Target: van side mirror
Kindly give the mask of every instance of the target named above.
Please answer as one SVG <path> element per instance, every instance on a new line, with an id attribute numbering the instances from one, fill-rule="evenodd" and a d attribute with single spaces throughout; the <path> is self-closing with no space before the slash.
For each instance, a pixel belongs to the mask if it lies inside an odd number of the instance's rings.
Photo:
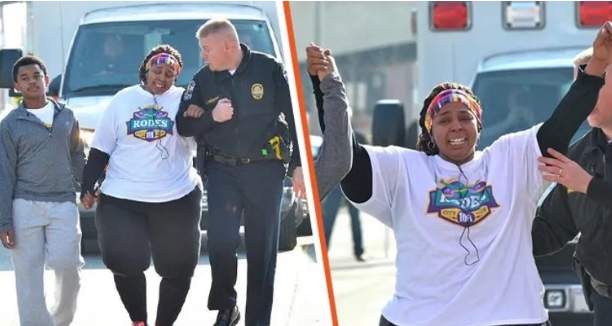
<path id="1" fill-rule="evenodd" d="M 61 83 L 62 75 L 60 74 L 51 80 L 50 85 L 49 83 L 48 89 L 47 96 L 52 97 L 57 97 L 59 96 Z"/>
<path id="2" fill-rule="evenodd" d="M 379 100 L 376 104 L 373 111 L 372 132 L 372 144 L 378 146 L 388 146 L 392 145 L 406 147 L 406 132 L 404 106 L 400 100 Z"/>
<path id="3" fill-rule="evenodd" d="M 2 49 L 0 52 L 0 88 L 5 89 L 10 89 L 12 90 L 14 86 L 14 82 L 12 74 L 13 64 L 14 66 L 15 62 L 23 56 L 23 51 L 20 49 Z"/>

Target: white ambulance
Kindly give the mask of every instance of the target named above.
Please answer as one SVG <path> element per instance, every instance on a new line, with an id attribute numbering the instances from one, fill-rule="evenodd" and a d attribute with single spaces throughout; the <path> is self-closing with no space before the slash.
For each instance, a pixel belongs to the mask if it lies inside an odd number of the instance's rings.
<path id="1" fill-rule="evenodd" d="M 591 45 L 600 26 L 608 19 L 612 19 L 612 2 L 496 1 L 462 2 L 417 2 L 413 16 L 413 26 L 417 36 L 417 59 L 419 72 L 415 75 L 416 81 L 414 110 L 408 116 L 416 120 L 423 100 L 434 86 L 443 81 L 452 81 L 471 86 L 483 103 L 483 123 L 486 127 L 480 146 L 487 146 L 502 134 L 523 129 L 542 121 L 550 115 L 571 84 L 573 77 L 572 62 L 575 55 Z M 585 124 L 578 134 L 584 134 Z"/>

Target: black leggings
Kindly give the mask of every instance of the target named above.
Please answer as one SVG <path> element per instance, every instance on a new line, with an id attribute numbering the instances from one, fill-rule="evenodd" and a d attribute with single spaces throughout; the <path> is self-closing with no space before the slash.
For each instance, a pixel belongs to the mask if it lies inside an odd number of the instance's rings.
<path id="1" fill-rule="evenodd" d="M 396 325 L 391 323 L 382 316 L 381 317 L 379 322 L 379 326 L 396 326 Z M 550 322 L 544 322 L 546 323 L 538 324 L 534 324 L 516 325 L 498 325 L 501 326 L 551 326 Z"/>
<path id="2" fill-rule="evenodd" d="M 95 218 L 102 258 L 106 267 L 113 272 L 117 290 L 132 321 L 147 321 L 146 282 L 144 271 L 149 268 L 152 255 L 156 272 L 163 278 L 160 284 L 156 324 L 162 326 L 171 326 L 177 318 L 182 308 L 191 285 L 191 280 L 199 259 L 201 238 L 200 228 L 202 191 L 197 187 L 192 192 L 180 199 L 163 203 L 147 203 L 115 198 L 102 194 L 96 210 Z"/>

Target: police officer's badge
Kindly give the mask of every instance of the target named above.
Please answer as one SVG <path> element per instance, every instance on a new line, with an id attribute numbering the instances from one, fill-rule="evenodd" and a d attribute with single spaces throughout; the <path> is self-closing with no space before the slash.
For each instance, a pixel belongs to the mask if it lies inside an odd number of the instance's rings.
<path id="1" fill-rule="evenodd" d="M 186 101 L 191 99 L 193 95 L 193 93 L 195 86 L 195 80 L 192 80 L 188 85 L 184 93 L 183 98 Z"/>
<path id="2" fill-rule="evenodd" d="M 251 90 L 252 97 L 257 100 L 259 100 L 263 97 L 264 93 L 264 89 L 262 84 L 256 83 L 252 85 Z"/>

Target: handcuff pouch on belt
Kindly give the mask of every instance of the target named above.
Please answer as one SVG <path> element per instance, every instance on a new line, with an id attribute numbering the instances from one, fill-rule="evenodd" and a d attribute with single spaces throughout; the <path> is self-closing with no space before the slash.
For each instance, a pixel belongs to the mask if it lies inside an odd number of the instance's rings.
<path id="1" fill-rule="evenodd" d="M 291 143 L 287 143 L 283 137 L 277 135 L 272 137 L 268 142 L 262 149 L 262 155 L 268 158 L 281 161 L 285 164 L 289 164 L 291 161 L 291 154 L 292 152 Z"/>
<path id="2" fill-rule="evenodd" d="M 275 121 L 273 131 L 274 129 L 275 133 L 262 148 L 261 153 L 264 157 L 281 161 L 285 164 L 289 164 L 291 162 L 293 146 L 291 139 L 289 130 L 287 124 L 279 119 Z"/>

